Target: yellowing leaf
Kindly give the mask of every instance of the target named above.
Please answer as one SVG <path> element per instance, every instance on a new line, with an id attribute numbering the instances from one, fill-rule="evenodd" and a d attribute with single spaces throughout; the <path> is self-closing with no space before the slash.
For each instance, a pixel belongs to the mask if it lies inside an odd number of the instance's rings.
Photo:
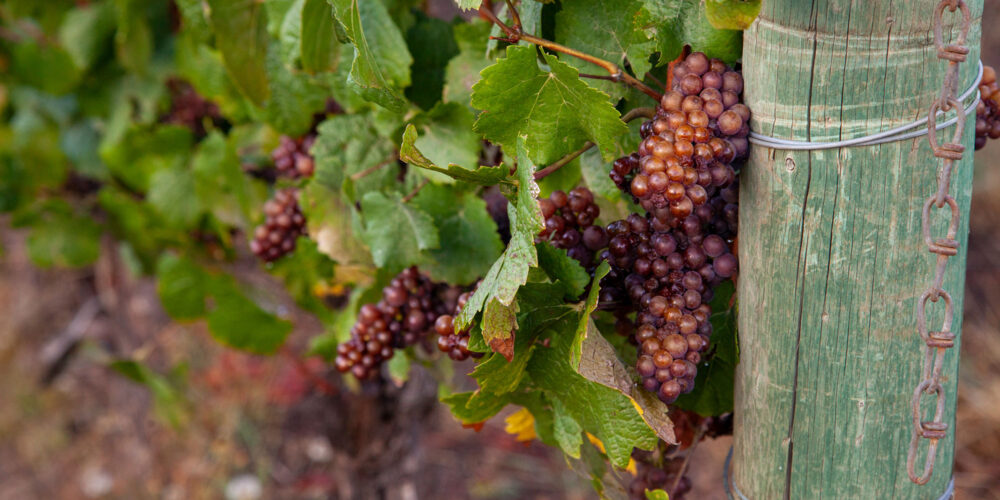
<path id="1" fill-rule="evenodd" d="M 518 442 L 528 442 L 537 438 L 535 431 L 535 418 L 527 408 L 523 408 L 505 418 L 506 425 L 505 430 L 508 434 L 512 434 Z"/>

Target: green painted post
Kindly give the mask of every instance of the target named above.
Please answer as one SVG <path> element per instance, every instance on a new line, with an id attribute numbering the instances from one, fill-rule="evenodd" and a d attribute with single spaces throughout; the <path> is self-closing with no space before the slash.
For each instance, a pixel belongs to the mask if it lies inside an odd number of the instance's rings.
<path id="1" fill-rule="evenodd" d="M 905 457 L 912 430 L 909 404 L 920 375 L 923 353 L 915 322 L 916 301 L 933 279 L 934 257 L 923 243 L 920 213 L 924 202 L 935 190 L 939 160 L 932 155 L 926 137 L 878 146 L 801 153 L 754 146 L 750 161 L 741 174 L 739 316 L 741 361 L 737 370 L 733 472 L 735 484 L 749 499 L 888 498 L 936 499 L 944 491 L 952 472 L 959 345 L 948 351 L 943 371 L 949 436 L 941 441 L 932 480 L 922 487 L 908 480 Z M 744 35 L 745 100 L 754 112 L 752 129 L 775 137 L 803 141 L 835 141 L 882 131 L 924 117 L 943 80 L 947 65 L 937 58 L 933 40 L 933 11 L 939 0 L 764 0 L 761 16 Z M 952 330 L 960 333 L 972 175 L 973 116 L 969 116 L 964 141 L 967 149 L 963 161 L 956 164 L 950 191 L 961 207 L 960 253 L 950 260 L 945 286 L 955 300 L 956 319 Z M 963 64 L 958 95 L 974 80 L 979 51 L 983 0 L 967 0 L 972 13 L 968 62 Z M 957 34 L 959 15 L 944 13 L 945 39 Z M 944 307 L 930 304 L 929 328 L 939 329 Z M 946 216 L 934 211 L 936 234 L 943 236 Z"/>

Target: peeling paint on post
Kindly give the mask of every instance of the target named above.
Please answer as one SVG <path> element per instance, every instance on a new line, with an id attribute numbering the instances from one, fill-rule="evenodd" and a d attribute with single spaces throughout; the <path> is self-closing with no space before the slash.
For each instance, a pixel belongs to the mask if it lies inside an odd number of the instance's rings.
<path id="1" fill-rule="evenodd" d="M 916 301 L 933 277 L 934 254 L 928 253 L 922 238 L 920 215 L 924 200 L 935 191 L 938 162 L 923 137 L 879 146 L 812 152 L 793 152 L 753 147 L 750 161 L 741 174 L 739 316 L 741 361 L 737 369 L 734 480 L 744 494 L 755 500 L 786 498 L 939 498 L 952 473 L 958 347 L 949 351 L 944 370 L 949 436 L 941 442 L 933 478 L 927 486 L 912 485 L 906 474 L 906 453 L 912 430 L 909 402 L 920 374 L 924 346 L 915 329 Z M 744 34 L 745 101 L 754 112 L 752 129 L 774 137 L 804 141 L 836 141 L 883 131 L 923 117 L 941 85 L 947 65 L 936 57 L 932 31 L 934 0 L 765 0 L 759 19 Z M 962 310 L 972 172 L 973 116 L 969 116 L 964 141 L 967 151 L 953 174 L 951 191 L 962 211 L 959 255 L 950 261 L 945 287 L 952 292 L 957 312 Z M 959 94 L 974 80 L 979 52 L 983 0 L 967 0 L 973 16 L 968 63 L 963 65 Z M 928 319 L 938 325 L 944 309 L 936 304 Z M 960 16 L 945 14 L 945 29 L 957 26 Z M 957 316 L 953 330 L 961 332 L 961 318 Z M 936 229 L 947 222 L 935 219 Z"/>

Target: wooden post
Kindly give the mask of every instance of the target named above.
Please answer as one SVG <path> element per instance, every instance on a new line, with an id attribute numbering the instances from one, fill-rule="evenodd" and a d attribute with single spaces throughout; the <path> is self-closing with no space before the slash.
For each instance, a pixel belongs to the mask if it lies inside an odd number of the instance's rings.
<path id="1" fill-rule="evenodd" d="M 735 437 L 733 467 L 735 485 L 750 499 L 887 498 L 937 499 L 944 491 L 952 473 L 959 347 L 948 350 L 944 370 L 948 437 L 941 441 L 933 477 L 925 487 L 911 483 L 906 472 L 906 453 L 912 430 L 910 401 L 920 375 L 923 353 L 915 322 L 916 301 L 933 279 L 934 257 L 923 243 L 920 215 L 923 203 L 935 190 L 938 165 L 925 137 L 878 146 L 807 152 L 752 148 L 752 158 L 741 173 L 739 313 L 740 363 L 737 370 Z M 760 17 L 744 35 L 745 100 L 754 112 L 752 129 L 775 137 L 803 141 L 835 141 L 879 132 L 924 117 L 943 80 L 947 65 L 936 57 L 932 28 L 936 0 L 764 0 Z M 964 160 L 956 164 L 950 191 L 961 207 L 960 253 L 950 261 L 945 286 L 955 300 L 955 332 L 960 333 L 973 162 L 974 115 L 967 118 Z M 958 95 L 974 80 L 979 53 L 983 0 L 967 0 L 972 13 L 968 62 L 963 64 Z M 944 13 L 945 40 L 953 40 L 961 15 Z M 932 303 L 929 328 L 940 329 L 943 307 Z M 943 236 L 945 215 L 934 213 L 935 225 Z"/>

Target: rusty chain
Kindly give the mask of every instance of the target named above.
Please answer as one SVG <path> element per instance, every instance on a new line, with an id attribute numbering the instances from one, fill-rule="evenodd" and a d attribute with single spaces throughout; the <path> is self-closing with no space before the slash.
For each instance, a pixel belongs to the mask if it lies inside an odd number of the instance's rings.
<path id="1" fill-rule="evenodd" d="M 971 22 L 970 10 L 964 0 L 942 0 L 934 11 L 934 35 L 937 57 L 949 63 L 940 94 L 930 106 L 927 125 L 929 142 L 935 156 L 943 161 L 938 173 L 937 191 L 926 200 L 922 212 L 923 237 L 929 251 L 938 255 L 933 281 L 917 302 L 917 330 L 924 343 L 924 361 L 921 381 L 915 388 L 911 402 L 913 430 L 907 458 L 908 477 L 916 484 L 923 485 L 930 481 L 939 441 L 948 435 L 948 424 L 943 421 L 945 405 L 945 392 L 940 380 L 945 352 L 954 345 L 955 334 L 951 330 L 954 314 L 953 297 L 942 287 L 949 258 L 957 254 L 959 244 L 956 239 L 960 218 L 958 203 L 949 194 L 951 172 L 955 162 L 961 160 L 965 149 L 961 142 L 966 120 L 964 107 L 956 98 L 960 64 L 965 61 L 970 50 L 965 45 Z M 938 144 L 935 121 L 938 110 L 946 112 L 952 109 L 956 110 L 957 120 L 952 142 Z M 961 11 L 962 22 L 958 39 L 952 44 L 944 45 L 942 21 L 945 8 L 952 12 Z M 950 208 L 951 215 L 946 237 L 934 240 L 931 235 L 931 208 L 943 209 L 946 205 Z M 928 331 L 926 313 L 927 301 L 936 303 L 944 298 L 945 314 L 941 331 Z M 924 394 L 935 396 L 936 402 L 933 420 L 922 421 L 921 399 Z M 929 441 L 922 473 L 917 473 L 917 457 L 921 437 Z"/>

